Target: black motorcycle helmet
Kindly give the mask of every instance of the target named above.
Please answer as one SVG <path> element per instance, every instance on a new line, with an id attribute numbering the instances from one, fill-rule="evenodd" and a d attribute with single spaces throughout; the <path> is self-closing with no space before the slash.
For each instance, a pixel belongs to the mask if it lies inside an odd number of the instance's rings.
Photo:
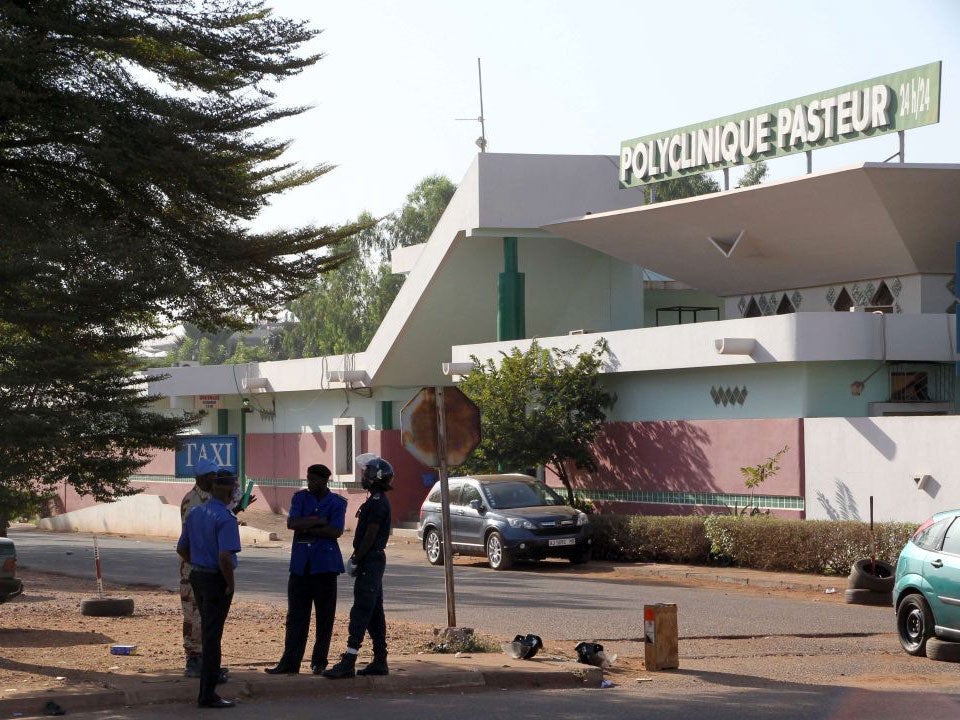
<path id="1" fill-rule="evenodd" d="M 391 489 L 391 485 L 394 474 L 394 470 L 391 464 L 382 458 L 375 456 L 364 464 L 361 479 L 362 488 L 372 491 L 382 490 L 387 491 Z"/>

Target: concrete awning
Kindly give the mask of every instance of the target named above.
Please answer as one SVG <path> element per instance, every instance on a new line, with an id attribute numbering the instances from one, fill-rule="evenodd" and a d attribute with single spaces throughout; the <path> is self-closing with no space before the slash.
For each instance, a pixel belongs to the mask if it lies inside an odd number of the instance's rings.
<path id="1" fill-rule="evenodd" d="M 867 163 L 857 167 L 831 171 L 711 195 L 589 215 L 543 226 L 550 232 L 720 296 L 748 294 L 921 273 L 947 274 L 954 272 L 956 242 L 960 240 L 960 165 L 881 164 Z"/>

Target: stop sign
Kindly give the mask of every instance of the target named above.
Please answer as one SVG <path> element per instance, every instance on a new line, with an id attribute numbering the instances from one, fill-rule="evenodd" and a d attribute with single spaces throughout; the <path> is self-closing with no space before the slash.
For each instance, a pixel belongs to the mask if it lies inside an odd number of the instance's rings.
<path id="1" fill-rule="evenodd" d="M 401 410 L 401 440 L 405 447 L 418 461 L 429 467 L 439 467 L 437 415 L 437 388 L 424 386 Z M 446 434 L 446 464 L 452 466 L 461 465 L 480 442 L 480 409 L 456 387 L 443 387 Z"/>

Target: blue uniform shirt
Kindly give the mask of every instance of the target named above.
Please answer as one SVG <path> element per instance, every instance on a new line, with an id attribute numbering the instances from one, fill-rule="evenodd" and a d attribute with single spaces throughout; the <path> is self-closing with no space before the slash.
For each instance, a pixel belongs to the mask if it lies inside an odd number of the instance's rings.
<path id="1" fill-rule="evenodd" d="M 383 551 L 388 541 L 391 528 L 391 508 L 385 492 L 380 491 L 372 494 L 361 506 L 357 513 L 358 520 L 354 538 L 354 550 L 358 547 L 366 532 L 367 527 L 372 524 L 379 525 L 377 537 L 372 548 L 373 551 Z"/>
<path id="2" fill-rule="evenodd" d="M 212 496 L 207 502 L 192 509 L 187 514 L 177 546 L 178 551 L 189 547 L 191 565 L 210 570 L 219 570 L 219 553 L 225 551 L 233 553 L 232 559 L 233 567 L 237 566 L 236 552 L 240 552 L 241 548 L 237 519 L 228 509 L 225 504 Z"/>
<path id="3" fill-rule="evenodd" d="M 336 539 L 304 535 L 296 532 L 291 554 L 290 572 L 299 576 L 327 572 L 344 573 L 344 566 L 342 556 Z M 329 492 L 319 500 L 307 488 L 294 493 L 288 517 L 291 519 L 309 517 L 325 518 L 329 526 L 343 530 L 345 525 L 345 517 L 347 502 L 342 496 Z"/>

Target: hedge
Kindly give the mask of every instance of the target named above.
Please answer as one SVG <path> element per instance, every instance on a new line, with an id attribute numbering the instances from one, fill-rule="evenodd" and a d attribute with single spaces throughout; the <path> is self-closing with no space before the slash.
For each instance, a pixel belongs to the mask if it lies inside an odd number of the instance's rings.
<path id="1" fill-rule="evenodd" d="M 651 516 L 591 515 L 594 538 L 593 558 L 616 561 L 703 564 L 719 564 L 773 571 L 847 575 L 856 560 L 872 556 L 869 523 L 853 521 L 792 520 L 768 516 Z M 895 563 L 901 549 L 918 526 L 913 523 L 886 522 L 873 524 L 876 559 Z"/>

